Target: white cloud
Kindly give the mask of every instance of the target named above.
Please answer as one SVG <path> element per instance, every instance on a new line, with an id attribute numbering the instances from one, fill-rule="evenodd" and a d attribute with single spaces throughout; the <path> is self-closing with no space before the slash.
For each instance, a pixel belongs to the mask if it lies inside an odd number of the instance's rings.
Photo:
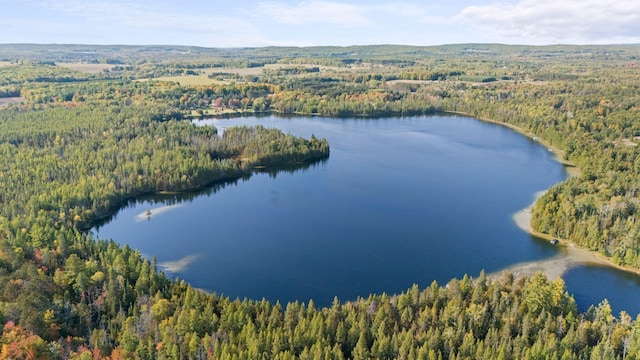
<path id="1" fill-rule="evenodd" d="M 292 6 L 279 2 L 268 2 L 259 4 L 256 9 L 260 13 L 269 17 L 279 23 L 293 25 L 297 25 L 317 23 L 333 24 L 348 28 L 371 24 L 372 22 L 365 16 L 366 8 L 357 6 L 352 4 L 327 1 L 304 1 Z"/>
<path id="2" fill-rule="evenodd" d="M 471 6 L 462 10 L 456 18 L 488 29 L 496 35 L 533 40 L 537 42 L 543 41 L 577 43 L 595 43 L 640 42 L 640 1 L 635 0 L 521 0 L 514 3 L 499 3 L 483 6 Z"/>

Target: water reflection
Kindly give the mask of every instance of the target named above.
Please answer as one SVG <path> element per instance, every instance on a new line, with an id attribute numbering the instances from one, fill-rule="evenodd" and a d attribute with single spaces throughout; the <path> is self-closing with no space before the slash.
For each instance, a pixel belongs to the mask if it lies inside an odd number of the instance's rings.
<path id="1" fill-rule="evenodd" d="M 125 201 L 122 205 L 111 214 L 96 221 L 91 230 L 94 234 L 99 233 L 102 228 L 117 218 L 120 211 L 127 209 L 138 209 L 140 205 L 144 205 L 148 208 L 143 208 L 141 212 L 135 215 L 136 222 L 147 220 L 169 210 L 174 209 L 184 203 L 189 203 L 200 197 L 204 196 L 208 197 L 230 186 L 236 186 L 240 183 L 247 181 L 255 174 L 267 174 L 271 179 L 276 179 L 279 174 L 293 174 L 310 170 L 327 162 L 328 158 L 321 159 L 300 163 L 281 166 L 273 166 L 261 168 L 256 168 L 252 173 L 243 175 L 237 178 L 218 181 L 196 191 L 176 192 L 159 193 L 151 195 L 142 196 Z"/>

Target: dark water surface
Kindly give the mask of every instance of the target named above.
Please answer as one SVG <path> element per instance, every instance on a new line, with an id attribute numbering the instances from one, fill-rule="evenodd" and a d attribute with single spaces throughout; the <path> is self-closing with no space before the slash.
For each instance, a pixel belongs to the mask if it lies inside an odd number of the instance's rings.
<path id="1" fill-rule="evenodd" d="M 613 310 L 614 315 L 618 315 L 621 310 L 627 311 L 634 319 L 640 312 L 640 276 L 627 272 L 609 267 L 593 264 L 595 265 L 587 265 L 572 269 L 566 272 L 563 276 L 569 290 L 574 295 L 580 311 L 585 311 L 592 305 L 597 305 L 606 298 Z"/>
<path id="2" fill-rule="evenodd" d="M 305 137 L 314 136 L 327 138 L 331 147 L 330 158 L 302 169 L 257 174 L 195 194 L 144 199 L 122 210 L 107 224 L 94 231 L 100 238 L 112 238 L 139 250 L 147 257 L 155 256 L 168 274 L 185 279 L 196 287 L 233 297 L 287 301 L 313 299 L 318 305 L 329 305 L 336 295 L 342 301 L 374 293 L 398 293 L 416 283 L 423 287 L 435 280 L 443 284 L 466 273 L 476 277 L 482 269 L 489 273 L 519 262 L 543 259 L 557 254 L 557 248 L 520 230 L 512 219 L 512 215 L 532 202 L 534 194 L 566 178 L 564 169 L 543 146 L 507 128 L 460 116 L 438 116 L 372 119 L 344 119 L 305 117 L 286 118 L 271 116 L 200 121 L 223 129 L 230 126 L 261 124 Z M 606 276 L 594 276 L 592 268 L 582 267 L 571 271 L 568 283 L 581 305 L 600 302 L 604 297 L 629 296 L 639 297 L 638 283 L 612 284 L 610 269 L 605 269 Z M 601 281 L 613 287 L 601 294 L 595 290 Z"/>

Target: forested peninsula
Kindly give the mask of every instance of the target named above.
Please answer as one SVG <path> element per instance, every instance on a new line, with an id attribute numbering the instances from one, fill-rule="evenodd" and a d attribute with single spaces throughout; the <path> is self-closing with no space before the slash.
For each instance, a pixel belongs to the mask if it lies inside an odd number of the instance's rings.
<path id="1" fill-rule="evenodd" d="M 551 188 L 533 207 L 532 226 L 535 230 L 600 253 L 622 266 L 640 269 L 640 227 L 636 219 L 639 204 L 640 82 L 640 46 L 552 46 L 538 47 L 470 44 L 432 47 L 391 46 L 223 49 L 158 46 L 0 45 L 0 345 L 0 359 L 447 359 L 534 359 L 640 358 L 640 319 L 624 312 L 614 315 L 606 301 L 580 313 L 560 278 L 551 282 L 541 274 L 521 279 L 507 273 L 497 279 L 466 277 L 420 290 L 416 285 L 400 295 L 374 294 L 346 302 L 336 298 L 330 307 L 318 309 L 312 302 L 281 304 L 258 299 L 238 300 L 199 291 L 182 281 L 171 280 L 157 270 L 155 261 L 143 258 L 138 251 L 111 241 L 95 239 L 85 230 L 129 200 L 150 193 L 187 191 L 251 174 L 258 169 L 294 168 L 329 156 L 329 143 L 314 136 L 307 140 L 262 127 L 232 127 L 219 136 L 215 128 L 193 124 L 193 118 L 267 112 L 362 117 L 460 112 L 514 126 L 561 149 L 562 157 L 580 167 L 582 173 Z"/>

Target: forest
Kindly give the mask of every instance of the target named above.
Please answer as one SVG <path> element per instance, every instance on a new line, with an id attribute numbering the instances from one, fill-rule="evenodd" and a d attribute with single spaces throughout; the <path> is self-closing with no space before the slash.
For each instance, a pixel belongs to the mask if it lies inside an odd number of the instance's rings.
<path id="1" fill-rule="evenodd" d="M 220 136 L 214 127 L 195 126 L 190 120 L 203 116 L 240 116 L 246 113 L 304 114 L 369 117 L 457 112 L 514 126 L 560 149 L 563 158 L 580 168 L 580 174 L 556 185 L 537 201 L 531 213 L 534 230 L 597 252 L 630 269 L 640 269 L 640 225 L 636 219 L 640 206 L 640 121 L 640 46 L 557 46 L 537 47 L 470 44 L 432 47 L 393 46 L 225 49 L 74 45 L 0 45 L 0 343 L 0 359 L 548 359 L 640 359 L 640 318 L 626 312 L 614 314 L 606 301 L 579 312 L 562 279 L 550 280 L 541 274 L 520 279 L 507 272 L 497 279 L 464 277 L 421 289 L 415 286 L 400 294 L 362 294 L 362 298 L 346 301 L 336 298 L 330 307 L 318 308 L 312 302 L 281 304 L 259 299 L 233 299 L 200 291 L 159 271 L 155 260 L 113 240 L 94 239 L 87 230 L 129 201 L 146 194 L 185 192 L 248 176 L 263 166 L 269 171 L 302 167 L 330 156 L 326 139 L 303 139 L 259 126 L 230 128 Z M 108 64 L 102 71 L 86 71 L 87 65 Z"/>

